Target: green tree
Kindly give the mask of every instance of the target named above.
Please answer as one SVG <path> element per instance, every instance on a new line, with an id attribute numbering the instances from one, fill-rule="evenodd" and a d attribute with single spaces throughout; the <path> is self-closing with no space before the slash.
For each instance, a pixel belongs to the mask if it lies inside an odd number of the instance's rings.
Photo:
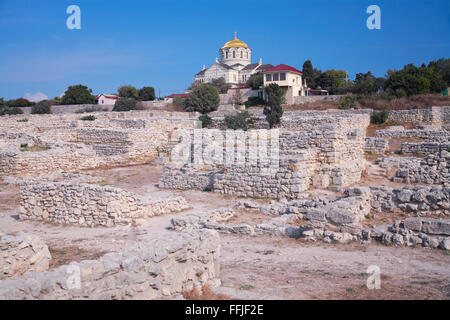
<path id="1" fill-rule="evenodd" d="M 224 120 L 225 124 L 228 129 L 237 130 L 241 130 L 246 131 L 253 126 L 254 122 L 254 120 L 247 111 L 243 111 L 235 114 L 232 114 L 226 115 Z"/>
<path id="2" fill-rule="evenodd" d="M 133 98 L 122 97 L 117 100 L 116 101 L 112 110 L 113 111 L 125 111 L 136 110 L 136 103 L 137 101 Z"/>
<path id="3" fill-rule="evenodd" d="M 428 66 L 428 68 L 432 68 L 441 75 L 442 79 L 447 83 L 447 86 L 450 86 L 450 59 L 445 59 L 441 58 L 436 61 L 431 61 Z"/>
<path id="4" fill-rule="evenodd" d="M 124 85 L 118 88 L 118 93 L 120 97 L 125 98 L 129 98 L 138 99 L 139 93 L 138 95 L 138 91 L 134 86 L 128 85 Z"/>
<path id="5" fill-rule="evenodd" d="M 399 97 L 404 96 L 408 96 L 417 94 L 436 93 L 440 93 L 447 87 L 447 83 L 442 78 L 441 74 L 439 74 L 433 66 L 429 67 L 423 66 L 417 67 L 412 64 L 408 64 L 401 70 L 391 72 L 385 84 L 385 90 Z"/>
<path id="6" fill-rule="evenodd" d="M 10 107 L 15 108 L 26 107 L 34 105 L 34 103 L 29 101 L 29 100 L 23 98 L 19 98 L 17 99 L 11 100 L 7 102 L 7 106 Z"/>
<path id="7" fill-rule="evenodd" d="M 314 71 L 312 64 L 310 60 L 306 60 L 303 65 L 303 69 L 302 70 L 303 74 L 303 78 L 309 88 L 315 88 L 316 86 L 315 80 L 316 82 Z"/>
<path id="8" fill-rule="evenodd" d="M 219 93 L 223 94 L 227 93 L 228 88 L 232 87 L 231 86 L 225 82 L 225 78 L 222 77 L 218 78 L 212 79 L 210 83 L 219 91 Z"/>
<path id="9" fill-rule="evenodd" d="M 347 75 L 346 71 L 342 70 L 328 70 L 322 73 L 321 73 L 317 80 L 316 84 L 321 87 L 321 88 L 326 90 L 331 94 L 337 94 L 340 88 L 342 88 L 345 86 L 346 82 L 345 80 Z"/>
<path id="10" fill-rule="evenodd" d="M 144 101 L 151 101 L 155 100 L 155 89 L 152 87 L 144 87 L 140 89 L 138 93 L 139 99 L 139 100 Z"/>
<path id="11" fill-rule="evenodd" d="M 267 104 L 264 108 L 264 113 L 269 124 L 269 127 L 272 128 L 276 125 L 280 123 L 283 113 L 282 104 L 284 101 L 284 93 L 282 89 L 276 83 L 272 83 L 264 87 L 265 96 L 266 98 Z"/>
<path id="12" fill-rule="evenodd" d="M 52 113 L 51 108 L 51 101 L 49 100 L 44 100 L 42 101 L 41 101 L 32 106 L 31 114 L 50 114 Z"/>
<path id="13" fill-rule="evenodd" d="M 358 94 L 365 95 L 369 95 L 378 91 L 378 89 L 375 76 L 369 71 L 366 73 L 357 73 L 355 79 L 353 91 Z"/>
<path id="14" fill-rule="evenodd" d="M 219 91 L 212 84 L 206 83 L 194 89 L 183 102 L 183 106 L 185 111 L 189 112 L 193 112 L 195 111 L 204 114 L 217 110 L 220 100 Z"/>
<path id="15" fill-rule="evenodd" d="M 95 99 L 93 95 L 92 94 L 92 89 L 90 89 L 86 86 L 79 84 L 80 85 L 69 86 L 61 100 L 61 104 L 63 105 L 78 104 L 93 104 L 95 103 Z"/>
<path id="16" fill-rule="evenodd" d="M 257 72 L 257 73 L 251 75 L 247 81 L 246 80 L 246 85 L 252 88 L 252 90 L 257 90 L 261 87 L 263 86 L 263 75 L 261 72 Z"/>

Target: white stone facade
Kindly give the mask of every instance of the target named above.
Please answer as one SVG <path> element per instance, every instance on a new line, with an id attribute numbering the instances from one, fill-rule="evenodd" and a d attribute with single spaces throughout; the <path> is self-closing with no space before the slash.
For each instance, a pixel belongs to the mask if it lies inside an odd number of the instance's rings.
<path id="1" fill-rule="evenodd" d="M 259 63 L 251 63 L 251 58 L 252 50 L 243 42 L 236 38 L 226 43 L 222 48 L 219 49 L 220 60 L 216 58 L 215 63 L 208 68 L 204 66 L 202 70 L 194 76 L 196 81 L 203 83 L 211 82 L 212 79 L 222 78 L 223 77 L 227 83 L 235 87 L 240 84 L 244 84 L 252 74 L 260 72 L 273 66 L 269 64 L 263 64 L 261 58 Z"/>

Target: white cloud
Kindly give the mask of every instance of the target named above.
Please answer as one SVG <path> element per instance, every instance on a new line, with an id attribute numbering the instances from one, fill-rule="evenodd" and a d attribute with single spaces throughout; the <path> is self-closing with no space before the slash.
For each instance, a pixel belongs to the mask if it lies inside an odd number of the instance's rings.
<path id="1" fill-rule="evenodd" d="M 32 102 L 38 102 L 43 100 L 47 100 L 49 98 L 46 95 L 40 92 L 38 92 L 34 94 L 26 93 L 24 97 L 24 98 Z"/>

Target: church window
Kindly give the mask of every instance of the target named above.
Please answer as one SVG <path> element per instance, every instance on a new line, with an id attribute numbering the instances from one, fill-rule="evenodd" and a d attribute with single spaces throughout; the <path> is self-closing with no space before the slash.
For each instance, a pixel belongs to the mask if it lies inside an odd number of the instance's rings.
<path id="1" fill-rule="evenodd" d="M 240 54 L 240 58 L 243 58 L 243 52 L 241 50 Z"/>
<path id="2" fill-rule="evenodd" d="M 278 81 L 279 79 L 279 74 L 278 73 L 274 73 L 273 76 L 273 81 Z"/>
<path id="3" fill-rule="evenodd" d="M 228 50 L 226 53 L 226 57 L 228 60 Z"/>
<path id="4" fill-rule="evenodd" d="M 237 52 L 233 51 L 233 58 L 237 58 L 236 57 L 235 53 Z"/>
<path id="5" fill-rule="evenodd" d="M 280 81 L 282 81 L 286 80 L 286 73 L 280 73 Z"/>
<path id="6" fill-rule="evenodd" d="M 272 79 L 272 75 L 270 74 L 266 74 L 266 81 L 271 81 Z"/>
<path id="7" fill-rule="evenodd" d="M 248 60 L 248 52 L 246 52 L 246 57 Z"/>

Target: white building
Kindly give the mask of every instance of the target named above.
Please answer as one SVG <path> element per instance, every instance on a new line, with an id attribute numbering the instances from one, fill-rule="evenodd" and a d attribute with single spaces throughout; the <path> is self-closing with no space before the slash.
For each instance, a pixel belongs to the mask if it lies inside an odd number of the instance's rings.
<path id="1" fill-rule="evenodd" d="M 274 67 L 267 69 L 263 71 L 264 77 L 264 86 L 274 83 L 278 84 L 280 87 L 286 91 L 286 99 L 288 104 L 292 104 L 294 101 L 294 97 L 301 96 L 305 96 L 307 87 L 303 80 L 302 72 L 299 70 L 290 66 L 283 64 L 281 64 Z"/>
<path id="2" fill-rule="evenodd" d="M 119 98 L 119 96 L 110 94 L 101 94 L 96 96 L 96 100 L 97 100 L 99 105 L 114 105 L 116 100 L 120 99 Z"/>
<path id="3" fill-rule="evenodd" d="M 220 62 L 217 57 L 215 63 L 208 68 L 204 66 L 202 70 L 195 75 L 195 81 L 198 81 L 202 83 L 209 82 L 214 79 L 223 77 L 227 83 L 236 86 L 245 83 L 252 74 L 265 70 L 274 66 L 267 64 L 262 64 L 262 59 L 260 59 L 259 63 L 251 63 L 251 58 L 252 50 L 248 47 L 246 43 L 236 38 L 236 32 L 233 40 L 227 42 L 223 47 L 219 49 Z"/>

